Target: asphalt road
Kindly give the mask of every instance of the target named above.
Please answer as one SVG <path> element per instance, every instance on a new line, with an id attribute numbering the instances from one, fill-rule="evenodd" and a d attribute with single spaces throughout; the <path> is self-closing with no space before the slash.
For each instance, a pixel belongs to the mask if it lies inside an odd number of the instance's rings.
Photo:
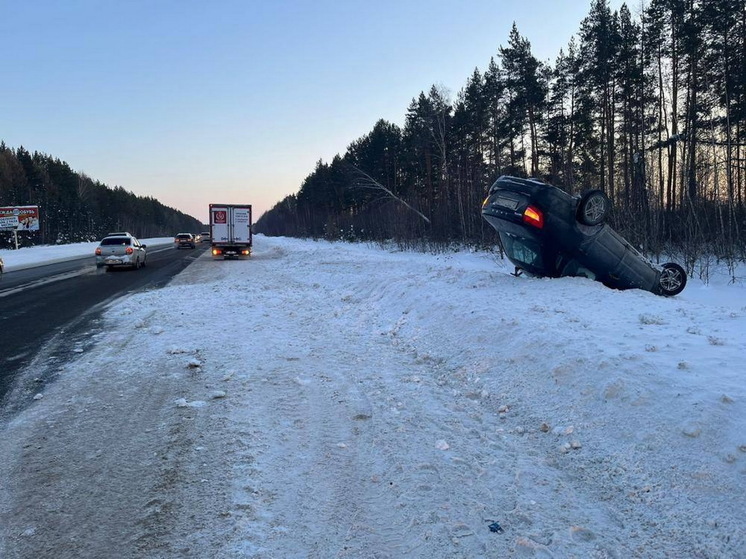
<path id="1" fill-rule="evenodd" d="M 168 245 L 163 247 L 152 247 L 148 252 L 147 265 L 139 270 L 117 269 L 113 270 L 97 269 L 93 257 L 62 262 L 4 273 L 0 282 L 0 401 L 4 407 L 18 404 L 25 396 L 39 389 L 36 385 L 54 380 L 56 367 L 70 357 L 73 349 L 92 342 L 91 338 L 99 326 L 101 313 L 105 305 L 115 299 L 140 290 L 162 287 L 204 252 L 205 246 L 199 246 L 194 250 L 177 250 Z"/>

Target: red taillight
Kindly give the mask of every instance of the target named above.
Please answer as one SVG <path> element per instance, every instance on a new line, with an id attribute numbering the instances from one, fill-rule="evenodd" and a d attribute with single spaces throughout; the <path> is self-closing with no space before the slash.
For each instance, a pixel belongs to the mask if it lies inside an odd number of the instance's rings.
<path id="1" fill-rule="evenodd" d="M 126 253 L 126 254 L 130 255 L 133 254 L 134 250 L 132 247 L 127 247 L 125 251 Z"/>
<path id="2" fill-rule="evenodd" d="M 103 253 L 102 252 L 100 247 L 99 247 L 95 249 L 95 255 L 99 256 Z"/>
<path id="3" fill-rule="evenodd" d="M 544 222 L 543 212 L 532 206 L 528 206 L 525 210 L 523 214 L 523 222 L 527 224 L 535 227 L 540 229 L 543 228 Z"/>

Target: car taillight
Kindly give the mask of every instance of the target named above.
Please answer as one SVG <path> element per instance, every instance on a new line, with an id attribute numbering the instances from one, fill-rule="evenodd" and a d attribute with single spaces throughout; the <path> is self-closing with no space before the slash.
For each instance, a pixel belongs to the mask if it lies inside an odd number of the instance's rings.
<path id="1" fill-rule="evenodd" d="M 100 246 L 95 249 L 95 255 L 100 256 L 102 253 Z"/>
<path id="2" fill-rule="evenodd" d="M 523 213 L 523 222 L 527 224 L 535 227 L 539 229 L 543 228 L 544 222 L 543 212 L 532 206 L 528 206 Z"/>
<path id="3" fill-rule="evenodd" d="M 126 253 L 126 254 L 130 255 L 133 254 L 134 250 L 132 247 L 127 247 L 125 251 Z"/>

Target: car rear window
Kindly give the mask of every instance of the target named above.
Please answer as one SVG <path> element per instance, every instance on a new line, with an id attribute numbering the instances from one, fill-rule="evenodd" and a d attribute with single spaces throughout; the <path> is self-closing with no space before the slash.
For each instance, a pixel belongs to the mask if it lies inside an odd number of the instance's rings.
<path id="1" fill-rule="evenodd" d="M 191 236 L 186 234 L 180 234 L 176 236 L 178 237 L 176 238 L 183 239 L 191 239 Z"/>
<path id="2" fill-rule="evenodd" d="M 506 234 L 500 234 L 504 249 L 511 260 L 524 264 L 534 269 L 544 269 L 544 264 L 541 255 L 541 249 L 539 243 L 529 239 L 521 238 Z"/>
<path id="3" fill-rule="evenodd" d="M 104 238 L 101 242 L 101 246 L 108 246 L 119 245 L 126 246 L 131 244 L 131 239 L 127 237 L 113 237 L 109 238 Z"/>

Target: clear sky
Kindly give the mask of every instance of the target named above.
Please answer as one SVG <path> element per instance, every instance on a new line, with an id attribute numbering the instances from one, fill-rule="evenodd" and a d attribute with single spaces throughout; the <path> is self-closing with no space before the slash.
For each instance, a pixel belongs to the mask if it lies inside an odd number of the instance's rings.
<path id="1" fill-rule="evenodd" d="M 254 204 L 255 218 L 289 194 L 296 193 L 319 159 L 327 162 L 369 131 L 380 117 L 402 126 L 410 100 L 435 84 L 449 90 L 454 98 L 475 68 L 483 72 L 501 45 L 505 47 L 512 23 L 530 41 L 536 58 L 553 63 L 589 11 L 590 0 L 105 0 L 0 0 L 0 138 L 10 147 L 42 152 L 66 161 L 73 169 L 111 186 L 121 186 L 138 195 L 149 196 L 204 221 L 209 202 Z M 622 0 L 611 0 L 612 9 L 620 8 Z M 632 13 L 640 1 L 632 0 Z"/>

